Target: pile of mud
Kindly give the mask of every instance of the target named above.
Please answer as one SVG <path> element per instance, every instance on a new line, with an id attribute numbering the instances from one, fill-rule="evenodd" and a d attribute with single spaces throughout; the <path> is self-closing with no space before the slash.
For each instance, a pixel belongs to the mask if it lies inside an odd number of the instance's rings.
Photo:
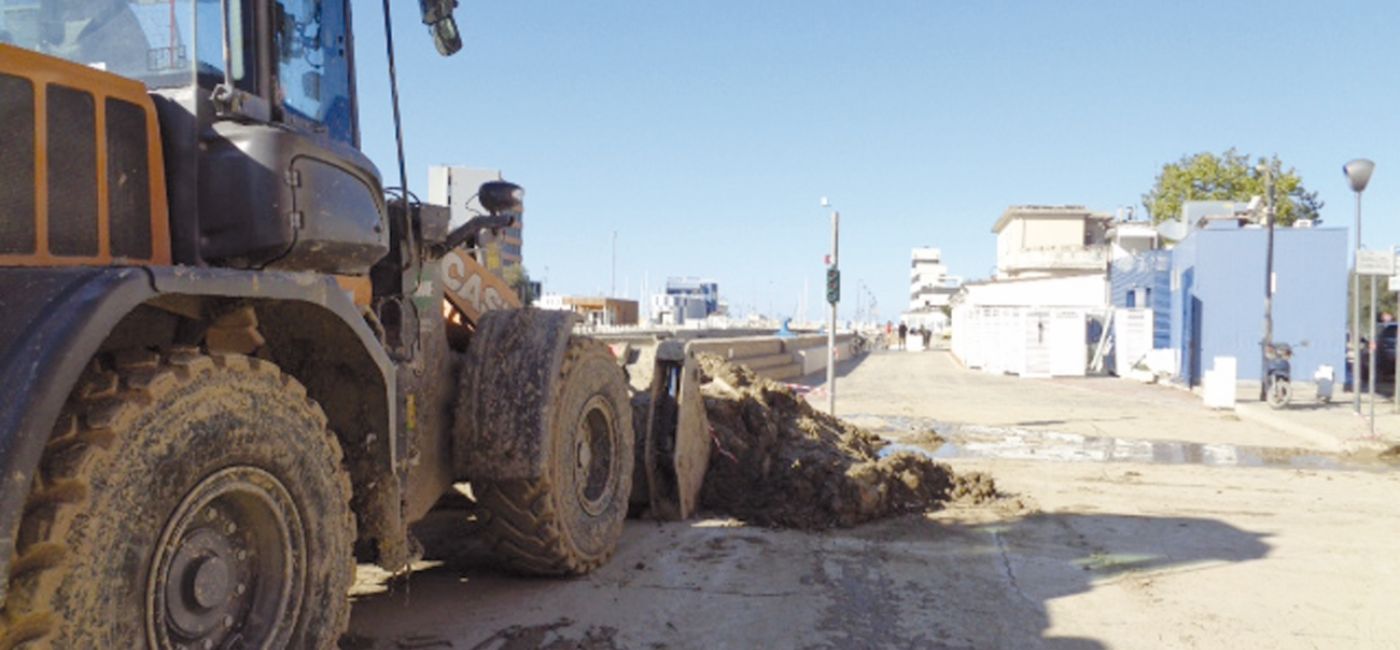
<path id="1" fill-rule="evenodd" d="M 899 452 L 880 457 L 879 451 L 888 443 L 876 435 L 814 409 L 787 386 L 762 377 L 742 365 L 731 364 L 716 355 L 700 355 L 701 391 L 715 441 L 701 495 L 701 507 L 760 525 L 806 529 L 845 527 L 898 514 L 929 511 L 950 500 L 962 500 L 978 503 L 996 498 L 998 492 L 992 479 L 983 473 L 956 474 L 947 466 L 913 452 Z"/>

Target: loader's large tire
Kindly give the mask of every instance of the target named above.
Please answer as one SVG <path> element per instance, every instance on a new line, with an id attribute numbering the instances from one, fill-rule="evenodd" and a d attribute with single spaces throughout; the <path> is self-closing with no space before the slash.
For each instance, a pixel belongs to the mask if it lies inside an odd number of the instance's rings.
<path id="1" fill-rule="evenodd" d="M 485 530 L 494 552 L 514 570 L 531 575 L 583 575 L 602 565 L 614 553 L 627 513 L 635 460 L 632 415 L 625 377 L 606 345 L 583 337 L 571 337 L 551 407 L 545 469 L 540 479 L 485 482 L 475 486 L 485 514 Z"/>
<path id="2" fill-rule="evenodd" d="M 189 348 L 162 356 L 142 351 L 118 355 L 114 364 L 94 363 L 68 403 L 47 446 L 24 511 L 0 631 L 0 648 L 206 648 L 215 647 L 332 648 L 348 622 L 348 588 L 353 578 L 354 520 L 349 508 L 350 484 L 338 443 L 327 430 L 325 415 L 300 384 L 269 363 L 237 355 L 205 356 Z"/>

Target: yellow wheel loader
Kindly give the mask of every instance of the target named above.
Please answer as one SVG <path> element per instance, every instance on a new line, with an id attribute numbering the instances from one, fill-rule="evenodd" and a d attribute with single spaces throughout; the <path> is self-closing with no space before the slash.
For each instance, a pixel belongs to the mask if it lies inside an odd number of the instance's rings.
<path id="1" fill-rule="evenodd" d="M 632 500 L 660 516 L 684 516 L 694 507 L 696 461 L 677 462 L 677 449 L 696 449 L 698 398 L 686 399 L 684 351 L 660 355 L 653 389 L 633 397 L 623 366 L 606 345 L 575 334 L 572 314 L 529 309 L 472 257 L 480 234 L 511 225 L 523 210 L 521 188 L 499 181 L 480 188 L 486 214 L 450 231 L 445 209 L 415 203 L 406 188 L 399 137 L 399 188 L 386 193 L 377 168 L 361 152 L 349 0 L 0 0 L 0 478 L 0 648 L 332 648 L 348 622 L 347 596 L 357 560 L 402 570 L 416 548 L 408 529 L 456 482 L 470 481 L 492 546 L 511 567 L 534 574 L 578 575 L 603 564 L 613 552 Z M 451 0 L 420 0 L 421 17 L 443 55 L 460 49 Z"/>

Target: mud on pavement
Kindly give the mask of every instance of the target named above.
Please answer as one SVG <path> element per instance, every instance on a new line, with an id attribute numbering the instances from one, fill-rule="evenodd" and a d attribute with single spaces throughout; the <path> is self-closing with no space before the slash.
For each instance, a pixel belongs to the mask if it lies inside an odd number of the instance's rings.
<path id="1" fill-rule="evenodd" d="M 889 443 L 875 434 L 812 408 L 786 385 L 761 377 L 743 365 L 731 364 L 716 355 L 700 355 L 701 390 L 714 439 L 709 466 L 702 489 L 701 507 L 759 525 L 814 530 L 850 526 L 899 514 L 932 510 L 953 499 L 978 503 L 997 498 L 995 482 L 980 471 L 959 475 L 946 465 L 912 452 L 880 453 Z"/>

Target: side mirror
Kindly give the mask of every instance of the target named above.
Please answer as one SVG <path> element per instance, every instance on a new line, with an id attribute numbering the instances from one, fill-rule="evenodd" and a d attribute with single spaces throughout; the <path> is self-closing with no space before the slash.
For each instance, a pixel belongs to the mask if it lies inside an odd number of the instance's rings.
<path id="1" fill-rule="evenodd" d="M 420 7 L 423 23 L 428 26 L 433 36 L 435 45 L 440 54 L 444 56 L 450 56 L 460 50 L 462 46 L 461 37 L 453 13 L 457 5 L 456 0 L 420 0 Z"/>
<path id="2" fill-rule="evenodd" d="M 523 213 L 523 201 L 524 189 L 516 184 L 505 181 L 488 181 L 480 186 L 478 193 L 478 199 L 483 207 L 492 215 L 506 214 L 513 215 L 519 215 Z"/>

